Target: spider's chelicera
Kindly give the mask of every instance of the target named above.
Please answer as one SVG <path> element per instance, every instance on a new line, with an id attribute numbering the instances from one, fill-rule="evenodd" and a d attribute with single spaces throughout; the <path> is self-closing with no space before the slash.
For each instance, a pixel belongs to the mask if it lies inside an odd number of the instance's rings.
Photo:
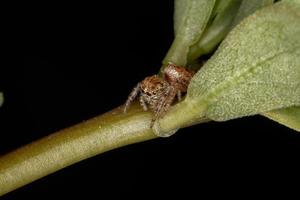
<path id="1" fill-rule="evenodd" d="M 181 94 L 186 92 L 190 81 L 194 73 L 189 71 L 182 67 L 177 66 L 171 63 L 169 63 L 163 72 L 163 78 L 158 77 L 160 76 L 155 75 L 147 77 L 136 85 L 130 94 L 125 104 L 124 111 L 125 112 L 127 111 L 130 105 L 136 98 L 139 94 L 139 100 L 141 105 L 145 111 L 149 108 L 154 112 L 154 116 L 151 125 L 152 125 L 155 120 L 163 116 L 168 110 L 175 99 L 176 94 L 179 102 L 181 99 Z"/>

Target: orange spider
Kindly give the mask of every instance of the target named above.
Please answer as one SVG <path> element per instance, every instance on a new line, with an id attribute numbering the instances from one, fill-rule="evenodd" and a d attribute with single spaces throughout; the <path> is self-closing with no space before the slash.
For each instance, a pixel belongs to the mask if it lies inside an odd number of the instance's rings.
<path id="1" fill-rule="evenodd" d="M 173 102 L 177 94 L 178 101 L 182 100 L 181 99 L 181 94 L 187 91 L 187 88 L 192 77 L 194 73 L 189 71 L 182 67 L 177 66 L 171 63 L 169 63 L 163 72 L 163 78 L 158 77 L 160 76 L 155 75 L 147 77 L 136 85 L 130 94 L 125 104 L 124 111 L 125 112 L 127 111 L 130 105 L 136 98 L 139 94 L 139 100 L 141 105 L 145 111 L 148 111 L 148 105 L 155 115 L 152 120 L 151 125 L 152 126 L 154 121 L 158 118 L 162 117 L 168 110 Z"/>

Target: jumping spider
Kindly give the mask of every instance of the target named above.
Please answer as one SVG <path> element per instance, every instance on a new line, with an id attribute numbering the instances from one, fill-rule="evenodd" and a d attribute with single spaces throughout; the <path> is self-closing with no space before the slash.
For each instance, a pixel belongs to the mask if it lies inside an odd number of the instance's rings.
<path id="1" fill-rule="evenodd" d="M 163 116 L 168 110 L 177 95 L 178 101 L 182 100 L 181 99 L 181 94 L 187 91 L 187 88 L 192 77 L 194 73 L 189 71 L 182 67 L 177 66 L 171 63 L 169 63 L 166 67 L 163 72 L 163 78 L 156 75 L 151 76 L 147 77 L 142 81 L 137 84 L 129 95 L 124 108 L 125 113 L 134 99 L 139 95 L 139 100 L 141 105 L 146 112 L 148 110 L 148 106 L 154 112 L 154 116 L 152 120 L 151 125 L 152 126 L 155 120 Z"/>

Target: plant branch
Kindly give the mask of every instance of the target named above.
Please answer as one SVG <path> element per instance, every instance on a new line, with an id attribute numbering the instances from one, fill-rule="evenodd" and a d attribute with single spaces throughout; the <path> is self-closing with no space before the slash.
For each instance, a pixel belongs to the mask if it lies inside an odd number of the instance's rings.
<path id="1" fill-rule="evenodd" d="M 126 114 L 123 114 L 122 106 L 107 113 L 66 129 L 57 132 L 30 144 L 24 146 L 0 158 L 0 196 L 38 179 L 61 169 L 75 163 L 85 159 L 110 150 L 127 145 L 152 139 L 157 137 L 150 128 L 150 124 L 152 113 L 142 111 L 139 105 L 134 104 Z"/>

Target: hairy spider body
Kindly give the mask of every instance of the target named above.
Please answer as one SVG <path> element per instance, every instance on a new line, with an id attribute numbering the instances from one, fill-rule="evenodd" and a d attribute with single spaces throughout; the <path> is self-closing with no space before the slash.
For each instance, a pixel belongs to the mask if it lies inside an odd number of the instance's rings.
<path id="1" fill-rule="evenodd" d="M 156 75 L 148 77 L 147 77 L 142 81 L 140 85 L 140 89 L 141 93 L 140 98 L 141 105 L 143 106 L 144 110 L 147 110 L 147 105 L 149 105 L 150 109 L 154 111 L 160 103 L 165 97 L 165 96 L 168 92 L 167 91 L 169 87 L 169 83 L 162 79 Z"/>
<path id="2" fill-rule="evenodd" d="M 193 72 L 189 71 L 182 67 L 177 66 L 171 63 L 169 63 L 169 64 L 164 70 L 164 78 L 169 84 L 174 86 L 177 90 L 178 91 L 182 92 L 186 92 L 190 81 L 194 74 Z"/>
<path id="3" fill-rule="evenodd" d="M 193 73 L 189 71 L 182 67 L 177 66 L 171 63 L 170 62 L 163 72 L 163 78 L 158 77 L 160 76 L 155 75 L 147 77 L 142 81 L 133 89 L 128 98 L 125 104 L 124 111 L 125 113 L 134 99 L 139 95 L 139 100 L 141 105 L 145 111 L 148 110 L 148 106 L 155 114 L 152 120 L 151 127 L 156 119 L 162 117 L 168 110 L 177 95 L 179 102 L 181 99 L 181 93 L 186 92 L 190 81 L 193 75 Z"/>
<path id="4" fill-rule="evenodd" d="M 168 93 L 167 91 L 169 87 L 169 83 L 162 79 L 156 75 L 146 77 L 142 82 L 138 83 L 136 87 L 133 89 L 128 98 L 125 105 L 124 109 L 125 113 L 126 111 L 129 107 L 132 101 L 139 95 L 139 100 L 141 105 L 145 111 L 148 110 L 148 106 L 149 106 L 151 110 L 155 111 L 160 101 L 164 99 L 166 94 Z"/>

